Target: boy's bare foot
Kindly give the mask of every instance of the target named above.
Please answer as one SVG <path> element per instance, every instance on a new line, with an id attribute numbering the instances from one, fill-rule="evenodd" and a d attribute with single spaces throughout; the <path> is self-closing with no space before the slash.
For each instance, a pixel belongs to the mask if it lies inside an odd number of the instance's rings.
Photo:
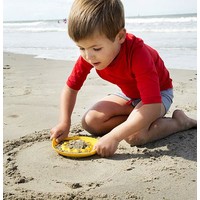
<path id="1" fill-rule="evenodd" d="M 172 115 L 172 118 L 176 120 L 179 123 L 180 127 L 180 131 L 186 130 L 197 127 L 197 120 L 190 118 L 181 110 L 175 110 Z"/>

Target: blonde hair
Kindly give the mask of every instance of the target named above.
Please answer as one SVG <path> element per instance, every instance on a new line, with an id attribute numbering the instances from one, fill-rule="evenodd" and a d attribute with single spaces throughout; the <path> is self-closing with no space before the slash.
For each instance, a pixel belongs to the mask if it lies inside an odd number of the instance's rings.
<path id="1" fill-rule="evenodd" d="M 75 0 L 72 6 L 68 19 L 68 33 L 71 38 L 76 42 L 89 37 L 90 36 L 97 30 L 100 34 L 104 34 L 109 39 L 113 41 L 118 33 L 122 28 L 124 28 L 125 23 L 124 14 L 124 9 L 121 1 L 119 0 Z"/>

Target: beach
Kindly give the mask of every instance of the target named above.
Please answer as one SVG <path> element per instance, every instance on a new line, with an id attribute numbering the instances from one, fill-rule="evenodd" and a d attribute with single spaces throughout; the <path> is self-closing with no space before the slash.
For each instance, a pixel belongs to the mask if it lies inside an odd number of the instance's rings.
<path id="1" fill-rule="evenodd" d="M 180 200 L 197 199 L 197 129 L 192 129 L 178 133 L 153 143 L 138 147 L 134 146 L 132 147 L 122 140 L 117 151 L 113 157 L 107 158 L 102 158 L 96 155 L 87 158 L 73 159 L 58 155 L 51 147 L 50 134 L 50 129 L 57 124 L 59 116 L 59 109 L 60 93 L 73 66 L 74 61 L 54 60 L 43 58 L 35 58 L 31 55 L 27 55 L 8 53 L 4 53 L 3 80 L 4 84 L 3 89 L 3 117 L 4 123 L 3 127 L 4 131 L 3 136 L 4 141 L 3 160 L 4 170 L 3 174 L 4 182 L 4 199 L 53 199 L 109 199 L 138 199 L 153 200 L 157 199 Z M 175 98 L 172 106 L 166 116 L 171 116 L 175 109 L 181 109 L 190 117 L 197 119 L 197 74 L 196 70 L 169 69 L 173 81 Z M 100 79 L 93 70 L 88 77 L 78 96 L 76 105 L 72 116 L 71 135 L 89 135 L 82 128 L 80 124 L 81 118 L 90 106 L 106 95 L 117 91 L 116 87 Z"/>

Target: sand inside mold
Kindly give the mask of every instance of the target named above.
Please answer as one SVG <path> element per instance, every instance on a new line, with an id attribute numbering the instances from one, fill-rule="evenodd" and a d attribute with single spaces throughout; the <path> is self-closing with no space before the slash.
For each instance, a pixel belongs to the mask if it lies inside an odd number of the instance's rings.
<path id="1" fill-rule="evenodd" d="M 196 129 L 192 129 L 188 131 L 180 133 L 154 143 L 140 147 L 131 147 L 124 142 L 121 143 L 115 155 L 110 159 L 101 158 L 97 155 L 88 158 L 74 159 L 64 157 L 59 155 L 52 149 L 49 137 L 49 130 L 45 130 L 24 136 L 19 139 L 4 142 L 4 199 L 99 199 L 191 199 L 195 199 L 196 195 Z M 79 127 L 74 127 L 71 134 L 88 135 Z"/>
<path id="2" fill-rule="evenodd" d="M 76 139 L 76 140 L 63 141 L 56 145 L 55 146 L 56 149 L 60 151 L 69 153 L 71 152 L 78 153 L 89 152 L 90 149 L 87 149 L 90 147 L 89 143 L 85 142 L 85 141 L 80 139 Z"/>

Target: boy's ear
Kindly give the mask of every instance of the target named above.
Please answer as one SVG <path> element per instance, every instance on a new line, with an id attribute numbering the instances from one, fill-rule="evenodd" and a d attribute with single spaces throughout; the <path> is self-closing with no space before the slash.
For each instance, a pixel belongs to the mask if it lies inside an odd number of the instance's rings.
<path id="1" fill-rule="evenodd" d="M 126 28 L 125 30 L 124 28 L 120 30 L 117 37 L 118 37 L 118 39 L 121 45 L 125 40 L 126 36 Z"/>

